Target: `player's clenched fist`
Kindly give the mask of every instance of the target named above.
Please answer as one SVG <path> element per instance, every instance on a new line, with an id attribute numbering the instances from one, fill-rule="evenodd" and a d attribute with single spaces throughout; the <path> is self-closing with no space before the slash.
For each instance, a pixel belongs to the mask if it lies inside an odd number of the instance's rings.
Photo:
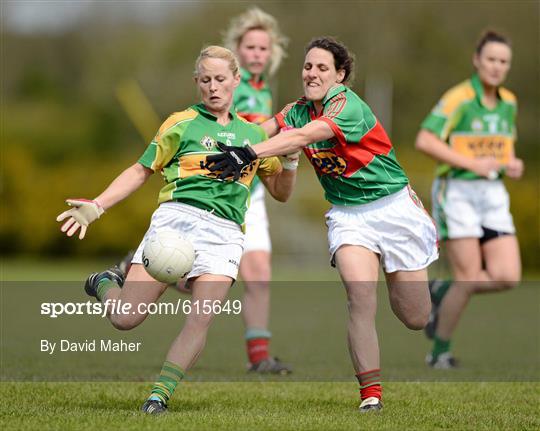
<path id="1" fill-rule="evenodd" d="M 104 210 L 98 202 L 94 200 L 80 199 L 67 199 L 66 203 L 73 208 L 62 213 L 56 218 L 56 221 L 60 222 L 69 217 L 69 219 L 61 226 L 61 231 L 67 233 L 67 236 L 72 237 L 80 228 L 79 239 L 84 239 L 88 225 L 98 219 L 104 212 Z"/>

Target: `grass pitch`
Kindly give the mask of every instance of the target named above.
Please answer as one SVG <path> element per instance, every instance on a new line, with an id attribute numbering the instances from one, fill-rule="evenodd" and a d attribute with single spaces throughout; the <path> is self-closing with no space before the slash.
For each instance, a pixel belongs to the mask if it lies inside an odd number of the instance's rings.
<path id="1" fill-rule="evenodd" d="M 148 417 L 138 412 L 160 367 L 169 344 L 181 327 L 183 316 L 151 317 L 134 331 L 117 332 L 103 319 L 84 316 L 75 316 L 52 319 L 39 315 L 39 303 L 46 300 L 85 301 L 80 282 L 2 285 L 2 376 L 0 406 L 2 429 L 165 429 L 412 429 L 471 429 L 540 429 L 538 407 L 540 403 L 538 302 L 540 290 L 531 282 L 512 292 L 475 298 L 470 305 L 456 335 L 455 352 L 463 361 L 463 368 L 455 372 L 437 372 L 426 368 L 422 360 L 430 345 L 421 333 L 406 330 L 390 312 L 384 286 L 380 288 L 378 327 L 381 344 L 385 410 L 379 414 L 358 414 L 358 391 L 346 349 L 345 334 L 345 295 L 338 283 L 319 280 L 336 280 L 322 271 L 278 275 L 281 280 L 296 278 L 313 282 L 280 283 L 273 287 L 272 328 L 274 334 L 272 350 L 294 365 L 295 373 L 287 378 L 246 376 L 241 317 L 219 316 L 211 329 L 207 347 L 197 364 L 177 390 L 164 417 Z M 49 355 L 39 352 L 39 339 L 44 337 L 133 339 L 144 341 L 142 352 L 111 354 L 68 353 Z M 99 268 L 102 264 L 3 262 L 2 280 L 83 280 L 87 273 Z M 164 300 L 176 300 L 178 293 L 170 291 Z M 230 298 L 240 298 L 241 289 L 234 288 Z"/>
<path id="2" fill-rule="evenodd" d="M 82 430 L 106 429 L 137 430 L 221 429 L 294 430 L 333 430 L 356 429 L 385 430 L 426 430 L 443 429 L 466 430 L 484 430 L 539 429 L 538 412 L 539 384 L 524 383 L 389 383 L 385 385 L 385 408 L 381 413 L 361 414 L 357 412 L 356 385 L 351 383 L 185 383 L 178 389 L 167 414 L 159 417 L 149 417 L 137 411 L 148 389 L 148 385 L 131 383 L 2 383 L 3 395 L 1 403 L 3 429 L 40 430 L 59 429 Z"/>

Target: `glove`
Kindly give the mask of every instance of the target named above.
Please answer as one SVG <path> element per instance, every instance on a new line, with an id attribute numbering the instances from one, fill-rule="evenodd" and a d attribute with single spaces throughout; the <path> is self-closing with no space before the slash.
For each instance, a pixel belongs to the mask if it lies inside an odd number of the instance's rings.
<path id="1" fill-rule="evenodd" d="M 67 199 L 66 203 L 73 208 L 62 213 L 55 220 L 59 222 L 69 217 L 69 219 L 62 225 L 61 230 L 63 232 L 67 232 L 67 236 L 70 237 L 76 233 L 80 229 L 79 239 L 84 239 L 88 225 L 98 219 L 105 211 L 98 202 L 94 200 L 78 199 Z"/>
<path id="2" fill-rule="evenodd" d="M 232 181 L 237 181 L 240 177 L 242 170 L 252 162 L 258 158 L 258 157 L 254 150 L 249 146 L 238 147 L 228 146 L 220 142 L 217 142 L 217 146 L 222 152 L 222 153 L 211 155 L 206 157 L 206 162 L 205 167 L 212 172 L 223 170 L 217 177 L 219 179 L 224 180 L 233 175 Z"/>

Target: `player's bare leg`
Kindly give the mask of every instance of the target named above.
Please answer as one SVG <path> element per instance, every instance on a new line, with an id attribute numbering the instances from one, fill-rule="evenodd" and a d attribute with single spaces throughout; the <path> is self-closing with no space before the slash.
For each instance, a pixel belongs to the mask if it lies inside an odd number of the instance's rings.
<path id="1" fill-rule="evenodd" d="M 271 256 L 269 252 L 260 250 L 261 251 L 249 251 L 243 255 L 240 264 L 239 273 L 245 285 L 242 310 L 243 318 L 246 328 L 254 328 L 268 331 L 270 300 Z"/>
<path id="2" fill-rule="evenodd" d="M 107 316 L 115 328 L 122 330 L 128 330 L 134 328 L 144 321 L 148 314 L 147 312 L 148 304 L 155 303 L 166 289 L 166 284 L 158 282 L 147 273 L 142 264 L 131 265 L 126 278 L 121 287 L 118 283 L 118 280 L 104 277 L 100 283 L 104 282 L 103 291 L 102 295 L 96 295 L 101 302 L 107 306 Z M 124 305 L 129 304 L 129 310 L 120 308 L 118 304 Z M 87 280 L 87 286 L 92 278 L 92 276 Z M 92 286 L 98 289 L 98 286 Z M 110 270 L 104 273 L 111 272 Z"/>
<path id="3" fill-rule="evenodd" d="M 438 354 L 437 344 L 442 345 L 442 350 L 450 351 L 449 342 L 472 295 L 476 293 L 490 293 L 513 288 L 519 282 L 521 275 L 521 267 L 518 244 L 514 235 L 506 235 L 486 241 L 482 246 L 477 238 L 468 238 L 448 240 L 446 245 L 454 279 L 452 286 L 441 301 L 435 338 L 434 354 Z"/>
<path id="4" fill-rule="evenodd" d="M 197 310 L 196 306 L 192 306 L 181 332 L 173 343 L 167 355 L 167 360 L 176 363 L 185 371 L 192 367 L 205 346 L 208 329 L 215 315 L 211 312 L 205 313 L 202 307 L 203 301 L 208 301 L 212 304 L 216 301 L 223 302 L 227 296 L 230 287 L 232 283 L 232 279 L 226 276 L 220 275 L 205 274 L 187 282 L 191 286 L 192 296 L 191 301 L 192 305 L 198 302 L 201 306 Z"/>
<path id="5" fill-rule="evenodd" d="M 431 303 L 428 286 L 428 278 L 427 269 L 413 271 L 398 271 L 386 274 L 389 296 L 391 307 L 394 313 L 404 324 L 408 328 L 414 330 L 419 330 L 424 328 L 428 321 L 431 307 Z"/>
<path id="6" fill-rule="evenodd" d="M 263 373 L 288 374 L 293 370 L 290 366 L 271 356 L 269 350 L 269 343 L 271 335 L 269 328 L 270 296 L 271 262 L 271 253 L 265 250 L 252 250 L 243 254 L 240 264 L 239 272 L 245 286 L 243 301 L 242 313 L 246 331 L 246 341 L 250 365 L 249 371 Z"/>
<path id="7" fill-rule="evenodd" d="M 360 384 L 360 392 L 362 403 L 360 407 L 361 411 L 372 409 L 377 410 L 383 407 L 380 401 L 382 394 L 380 379 L 380 369 L 379 348 L 375 322 L 377 303 L 377 286 L 379 266 L 379 256 L 372 251 L 360 246 L 344 245 L 338 249 L 335 255 L 336 264 L 347 293 L 349 314 L 348 329 L 348 338 L 349 350 L 355 371 Z"/>
<path id="8" fill-rule="evenodd" d="M 180 333 L 172 343 L 158 378 L 151 391 L 150 395 L 141 408 L 143 412 L 150 414 L 164 413 L 167 409 L 167 403 L 179 383 L 183 378 L 185 374 L 196 362 L 206 343 L 208 330 L 214 317 L 213 307 L 203 307 L 204 301 L 208 301 L 213 305 L 216 301 L 221 302 L 226 298 L 232 282 L 232 278 L 222 275 L 205 274 L 187 281 L 191 288 L 192 296 L 191 302 L 192 306 L 185 323 Z M 200 304 L 199 308 L 194 304 Z"/>

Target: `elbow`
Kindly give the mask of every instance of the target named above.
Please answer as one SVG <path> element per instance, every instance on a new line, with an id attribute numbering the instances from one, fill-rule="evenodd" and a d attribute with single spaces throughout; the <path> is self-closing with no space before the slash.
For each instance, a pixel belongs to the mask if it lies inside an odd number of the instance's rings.
<path id="1" fill-rule="evenodd" d="M 423 131 L 421 131 L 417 136 L 415 142 L 415 149 L 420 152 L 427 154 L 428 150 L 429 144 Z"/>
<path id="2" fill-rule="evenodd" d="M 291 193 L 289 192 L 282 192 L 284 193 L 279 193 L 273 196 L 275 200 L 276 200 L 279 202 L 284 203 L 288 201 L 291 195 Z"/>
<path id="3" fill-rule="evenodd" d="M 425 142 L 422 131 L 421 131 L 417 134 L 415 142 L 415 149 L 419 151 L 424 152 L 425 150 Z"/>

